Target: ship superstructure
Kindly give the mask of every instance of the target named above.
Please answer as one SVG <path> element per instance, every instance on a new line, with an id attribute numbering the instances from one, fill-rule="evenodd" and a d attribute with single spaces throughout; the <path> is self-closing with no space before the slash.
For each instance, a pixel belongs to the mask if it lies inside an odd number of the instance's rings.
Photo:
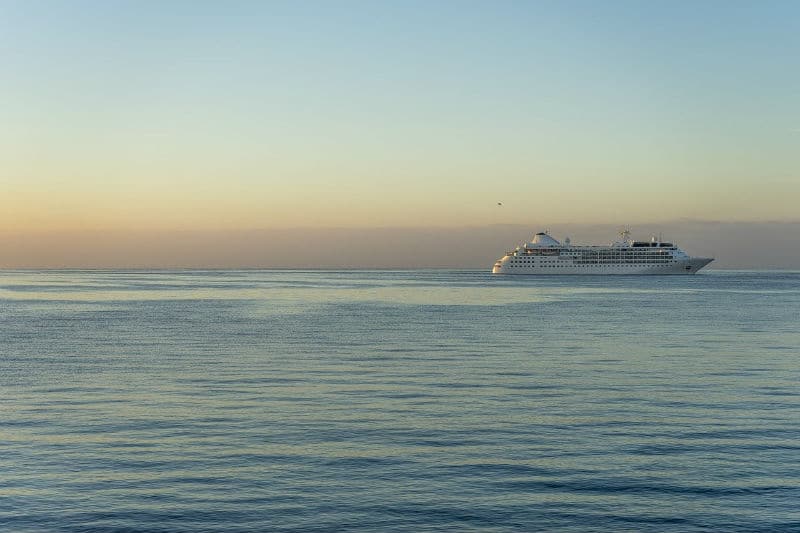
<path id="1" fill-rule="evenodd" d="M 497 260 L 492 270 L 494 274 L 595 274 L 610 275 L 631 274 L 640 275 L 693 274 L 711 262 L 714 258 L 698 257 L 691 257 L 673 243 L 663 241 L 654 237 L 649 241 L 636 241 L 630 238 L 630 232 L 626 230 L 620 233 L 621 240 L 615 242 L 608 246 L 582 246 L 572 245 L 567 237 L 563 244 L 544 232 L 536 233 L 531 241 L 524 243 Z"/>

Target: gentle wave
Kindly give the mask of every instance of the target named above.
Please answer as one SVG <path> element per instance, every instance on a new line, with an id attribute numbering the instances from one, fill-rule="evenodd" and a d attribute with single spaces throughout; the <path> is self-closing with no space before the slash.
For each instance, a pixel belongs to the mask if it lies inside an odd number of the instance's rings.
<path id="1" fill-rule="evenodd" d="M 495 531 L 502 532 L 553 531 L 800 531 L 800 404 L 796 355 L 800 349 L 800 272 L 711 272 L 689 277 L 499 277 L 472 271 L 0 271 L 0 530 L 23 532 Z"/>

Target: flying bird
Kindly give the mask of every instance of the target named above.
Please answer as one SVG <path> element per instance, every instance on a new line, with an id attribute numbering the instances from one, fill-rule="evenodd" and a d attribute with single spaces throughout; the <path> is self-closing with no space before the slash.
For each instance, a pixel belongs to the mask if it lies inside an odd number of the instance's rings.
<path id="1" fill-rule="evenodd" d="M 502 202 L 497 202 L 498 207 L 499 206 L 502 206 L 503 205 Z"/>

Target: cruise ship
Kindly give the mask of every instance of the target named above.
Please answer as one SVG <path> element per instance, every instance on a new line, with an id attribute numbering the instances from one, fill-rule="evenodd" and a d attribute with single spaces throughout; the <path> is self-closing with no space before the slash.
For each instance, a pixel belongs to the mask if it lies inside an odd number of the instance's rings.
<path id="1" fill-rule="evenodd" d="M 563 244 L 544 232 L 536 233 L 531 241 L 522 244 L 496 261 L 492 270 L 493 274 L 554 275 L 572 274 L 629 275 L 660 275 L 693 274 L 711 262 L 714 258 L 698 257 L 691 257 L 674 244 L 653 237 L 650 241 L 636 241 L 631 239 L 629 230 L 620 232 L 621 240 L 607 246 L 577 246 L 571 244 L 568 237 Z"/>

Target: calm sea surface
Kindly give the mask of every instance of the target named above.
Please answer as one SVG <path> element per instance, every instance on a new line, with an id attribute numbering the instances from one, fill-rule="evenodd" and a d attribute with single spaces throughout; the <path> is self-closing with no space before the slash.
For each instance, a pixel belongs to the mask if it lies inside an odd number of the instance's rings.
<path id="1" fill-rule="evenodd" d="M 688 277 L 498 277 L 478 271 L 0 271 L 0 531 L 21 532 L 497 531 L 726 531 L 800 531 L 800 272 L 710 272 Z"/>

